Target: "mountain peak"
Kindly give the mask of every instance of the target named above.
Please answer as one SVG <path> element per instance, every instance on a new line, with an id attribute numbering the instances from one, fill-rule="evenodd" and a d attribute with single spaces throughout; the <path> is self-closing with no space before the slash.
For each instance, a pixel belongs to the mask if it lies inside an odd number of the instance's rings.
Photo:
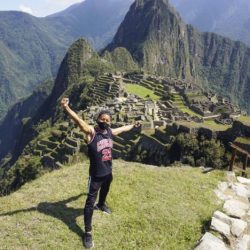
<path id="1" fill-rule="evenodd" d="M 69 86 L 70 85 L 75 84 L 76 80 L 80 78 L 83 73 L 82 70 L 84 63 L 88 60 L 93 56 L 97 56 L 97 54 L 93 49 L 89 43 L 89 42 L 82 38 L 80 38 L 71 45 L 61 64 L 55 83 L 52 93 L 53 97 L 57 99 Z"/>
<path id="2" fill-rule="evenodd" d="M 139 64 L 147 70 L 153 72 L 157 72 L 164 75 L 173 73 L 171 73 L 173 65 L 175 65 L 173 51 L 173 47 L 178 46 L 174 51 L 179 50 L 179 44 L 184 38 L 186 30 L 186 26 L 182 21 L 179 15 L 174 8 L 170 6 L 168 0 L 136 0 L 131 6 L 129 11 L 119 28 L 112 42 L 106 47 L 110 51 L 117 47 L 125 47 L 132 55 L 135 60 L 139 62 Z M 184 53 L 184 45 L 180 49 L 180 53 Z M 163 50 L 165 53 L 158 54 L 158 52 Z M 182 76 L 182 72 L 178 72 L 177 75 Z"/>

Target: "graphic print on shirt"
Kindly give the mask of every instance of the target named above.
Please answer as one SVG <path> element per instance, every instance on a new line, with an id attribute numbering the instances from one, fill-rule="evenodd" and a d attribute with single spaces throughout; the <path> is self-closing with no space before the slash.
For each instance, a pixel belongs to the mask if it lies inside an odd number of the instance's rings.
<path id="1" fill-rule="evenodd" d="M 111 160 L 112 156 L 111 153 L 111 149 L 109 148 L 105 148 L 107 149 L 103 149 L 102 152 L 102 161 L 107 161 Z"/>
<path id="2" fill-rule="evenodd" d="M 112 159 L 112 156 L 111 149 L 113 146 L 113 141 L 110 139 L 102 139 L 101 141 L 97 142 L 97 152 L 102 152 L 102 161 L 108 161 Z"/>

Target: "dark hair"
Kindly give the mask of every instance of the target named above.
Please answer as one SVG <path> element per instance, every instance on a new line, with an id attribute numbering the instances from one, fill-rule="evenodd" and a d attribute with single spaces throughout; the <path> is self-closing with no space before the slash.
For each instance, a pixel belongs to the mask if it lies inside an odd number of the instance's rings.
<path id="1" fill-rule="evenodd" d="M 112 116 L 109 110 L 101 110 L 98 114 L 97 119 L 99 119 L 101 115 L 102 116 L 104 114 L 106 114 L 110 116 L 110 119 L 112 119 Z"/>

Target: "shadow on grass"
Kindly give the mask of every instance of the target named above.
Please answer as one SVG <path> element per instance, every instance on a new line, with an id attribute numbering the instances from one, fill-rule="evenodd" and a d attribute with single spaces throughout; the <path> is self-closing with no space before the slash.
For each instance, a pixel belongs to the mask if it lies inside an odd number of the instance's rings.
<path id="1" fill-rule="evenodd" d="M 211 219 L 206 219 L 208 220 L 203 220 L 202 223 L 201 233 L 204 234 L 209 231 L 211 223 Z"/>
<path id="2" fill-rule="evenodd" d="M 23 213 L 35 211 L 51 216 L 60 220 L 67 225 L 70 230 L 75 233 L 80 237 L 82 238 L 83 234 L 83 230 L 81 228 L 76 222 L 76 218 L 83 215 L 83 208 L 75 208 L 67 206 L 67 204 L 78 199 L 82 196 L 88 194 L 84 193 L 79 194 L 79 195 L 71 197 L 65 200 L 56 202 L 42 202 L 37 205 L 37 207 L 32 207 L 30 208 L 17 210 L 1 214 L 0 213 L 0 217 L 5 216 L 11 216 L 19 213 Z"/>

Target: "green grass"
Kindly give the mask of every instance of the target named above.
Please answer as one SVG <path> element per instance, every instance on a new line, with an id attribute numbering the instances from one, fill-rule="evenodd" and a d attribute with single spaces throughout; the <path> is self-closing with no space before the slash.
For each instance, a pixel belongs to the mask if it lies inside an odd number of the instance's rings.
<path id="1" fill-rule="evenodd" d="M 131 94 L 134 94 L 140 97 L 141 98 L 145 99 L 148 95 L 152 100 L 159 100 L 160 98 L 159 96 L 155 95 L 153 91 L 148 89 L 148 88 L 138 85 L 134 84 L 133 84 L 126 84 L 125 87 L 126 91 Z"/>
<path id="2" fill-rule="evenodd" d="M 200 117 L 202 116 L 192 110 L 186 106 L 182 97 L 178 94 L 174 94 L 173 97 L 173 101 L 176 107 L 183 112 L 189 114 L 191 116 L 195 116 Z"/>
<path id="3" fill-rule="evenodd" d="M 213 120 L 205 120 L 203 123 L 205 127 L 209 128 L 216 131 L 222 131 L 226 130 L 232 126 L 220 124 L 217 123 Z"/>
<path id="4" fill-rule="evenodd" d="M 244 144 L 250 145 L 250 138 L 241 137 L 237 137 L 239 138 L 236 138 L 235 142 L 238 142 Z"/>
<path id="5" fill-rule="evenodd" d="M 214 171 L 208 174 L 202 174 L 199 169 L 191 168 L 164 168 L 150 167 L 137 163 L 129 163 L 121 161 L 114 161 L 114 178 L 107 202 L 113 212 L 110 217 L 99 212 L 94 212 L 93 223 L 93 230 L 95 249 L 172 249 L 181 250 L 191 249 L 202 235 L 202 228 L 210 219 L 213 213 L 219 207 L 213 190 L 224 175 L 222 171 Z M 27 249 L 31 250 L 48 249 L 83 249 L 81 237 L 83 225 L 83 207 L 86 197 L 87 185 L 88 161 L 49 173 L 34 181 L 25 185 L 19 190 L 9 196 L 0 198 L 0 243 L 1 249 Z"/>
<path id="6" fill-rule="evenodd" d="M 192 128 L 197 128 L 202 127 L 210 129 L 214 131 L 224 131 L 231 127 L 230 126 L 221 124 L 217 124 L 215 121 L 211 120 L 206 120 L 202 123 L 197 123 L 192 121 L 192 122 L 183 121 L 179 121 L 176 123 Z"/>
<path id="7" fill-rule="evenodd" d="M 236 119 L 238 120 L 244 124 L 248 126 L 250 126 L 250 116 L 241 116 L 238 118 Z"/>

